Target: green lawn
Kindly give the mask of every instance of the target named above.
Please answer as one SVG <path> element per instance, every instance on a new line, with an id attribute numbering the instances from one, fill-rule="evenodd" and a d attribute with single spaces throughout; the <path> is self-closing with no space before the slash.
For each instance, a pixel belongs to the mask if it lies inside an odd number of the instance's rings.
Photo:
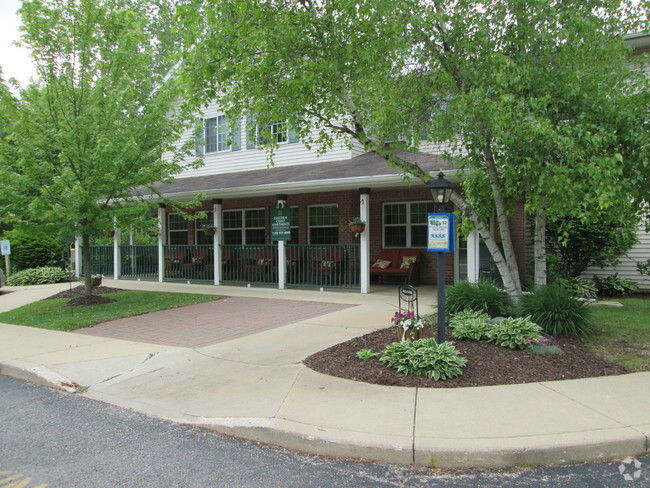
<path id="1" fill-rule="evenodd" d="M 596 333 L 584 340 L 589 349 L 610 360 L 626 367 L 632 371 L 650 371 L 650 299 L 616 299 L 622 303 L 624 307 L 615 307 L 597 306 L 591 308 L 593 321 L 596 328 Z"/>
<path id="2" fill-rule="evenodd" d="M 118 300 L 114 302 L 87 306 L 78 306 L 68 307 L 64 305 L 69 299 L 46 300 L 32 303 L 4 313 L 0 313 L 0 323 L 5 323 L 30 326 L 39 328 L 68 331 L 110 320 L 138 315 L 150 312 L 216 300 L 223 297 L 214 295 L 136 291 L 124 291 L 101 295 Z"/>

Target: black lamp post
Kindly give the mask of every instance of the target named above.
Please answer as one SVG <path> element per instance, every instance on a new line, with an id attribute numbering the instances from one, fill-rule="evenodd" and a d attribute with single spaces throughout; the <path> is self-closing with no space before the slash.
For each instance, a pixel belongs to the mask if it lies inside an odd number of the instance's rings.
<path id="1" fill-rule="evenodd" d="M 438 252 L 437 263 L 438 306 L 437 342 L 440 344 L 445 342 L 445 326 L 446 328 L 445 311 L 445 252 Z M 445 212 L 445 206 L 450 200 L 454 187 L 450 182 L 445 179 L 441 169 L 437 179 L 431 179 L 425 186 L 430 190 L 434 204 L 434 212 Z"/>

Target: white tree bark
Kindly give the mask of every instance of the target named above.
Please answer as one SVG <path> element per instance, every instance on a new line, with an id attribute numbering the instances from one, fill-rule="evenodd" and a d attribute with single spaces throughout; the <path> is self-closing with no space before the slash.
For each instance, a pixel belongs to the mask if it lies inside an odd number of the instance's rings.
<path id="1" fill-rule="evenodd" d="M 534 282 L 536 286 L 542 286 L 547 284 L 546 248 L 546 231 L 547 217 L 545 208 L 542 206 L 535 211 L 534 247 Z"/>
<path id="2" fill-rule="evenodd" d="M 488 174 L 495 204 L 496 215 L 503 247 L 503 252 L 506 263 L 518 294 L 521 294 L 521 282 L 510 230 L 510 226 L 507 215 L 507 209 L 504 198 L 493 154 L 489 146 L 485 146 L 483 151 Z"/>
<path id="3" fill-rule="evenodd" d="M 507 263 L 487 225 L 465 199 L 454 191 L 451 200 L 463 213 L 467 217 L 472 221 L 479 232 L 485 243 L 501 275 L 504 287 L 507 293 L 512 296 L 520 296 L 522 291 L 521 287 L 512 277 L 511 271 Z"/>

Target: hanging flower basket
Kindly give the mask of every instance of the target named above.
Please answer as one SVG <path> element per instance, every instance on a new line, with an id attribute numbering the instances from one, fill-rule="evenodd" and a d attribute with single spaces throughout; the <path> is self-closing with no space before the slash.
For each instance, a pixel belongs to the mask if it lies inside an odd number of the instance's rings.
<path id="1" fill-rule="evenodd" d="M 358 217 L 353 218 L 349 223 L 350 230 L 357 236 L 362 233 L 365 229 L 366 223 L 365 221 Z"/>
<path id="2" fill-rule="evenodd" d="M 214 237 L 215 234 L 217 229 L 216 228 L 215 226 L 207 226 L 203 228 L 204 235 L 208 237 Z"/>

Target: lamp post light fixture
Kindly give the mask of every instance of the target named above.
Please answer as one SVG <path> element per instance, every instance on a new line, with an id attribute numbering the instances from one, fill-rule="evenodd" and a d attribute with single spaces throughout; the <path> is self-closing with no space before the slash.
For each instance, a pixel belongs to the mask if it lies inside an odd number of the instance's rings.
<path id="1" fill-rule="evenodd" d="M 445 342 L 446 315 L 445 304 L 445 252 L 438 251 L 437 264 L 437 311 L 438 309 L 437 317 L 438 321 L 437 328 L 437 340 L 438 344 Z M 453 184 L 448 181 L 444 178 L 444 174 L 441 169 L 437 179 L 431 179 L 425 186 L 430 190 L 434 205 L 434 212 L 444 212 L 446 204 L 449 202 L 454 188 Z"/>

